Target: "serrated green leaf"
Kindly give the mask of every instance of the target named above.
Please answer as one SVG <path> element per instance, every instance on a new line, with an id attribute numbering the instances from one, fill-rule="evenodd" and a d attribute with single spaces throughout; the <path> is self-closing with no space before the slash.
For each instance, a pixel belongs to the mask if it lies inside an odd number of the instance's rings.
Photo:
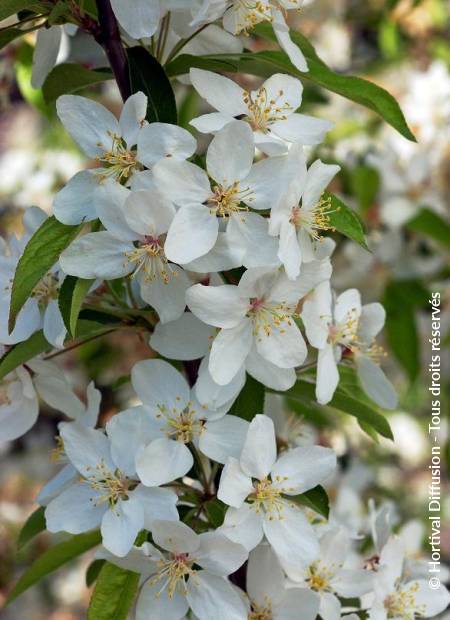
<path id="1" fill-rule="evenodd" d="M 40 354 L 51 350 L 53 347 L 46 339 L 41 329 L 40 331 L 36 332 L 25 341 L 19 343 L 11 347 L 0 359 L 0 380 L 17 367 Z"/>
<path id="2" fill-rule="evenodd" d="M 310 508 L 327 519 L 329 515 L 329 498 L 324 488 L 320 484 L 312 489 L 298 496 L 295 496 L 295 500 L 304 505 Z"/>
<path id="3" fill-rule="evenodd" d="M 330 200 L 329 225 L 342 234 L 356 242 L 367 250 L 369 249 L 366 242 L 364 231 L 361 221 L 356 213 L 348 207 L 337 197 L 333 195 L 325 193 L 324 198 L 329 198 Z"/>
<path id="4" fill-rule="evenodd" d="M 17 542 L 18 549 L 20 549 L 34 537 L 41 532 L 45 530 L 46 526 L 45 516 L 44 515 L 45 511 L 45 507 L 39 507 L 30 515 L 20 531 Z"/>
<path id="5" fill-rule="evenodd" d="M 95 531 L 77 535 L 50 548 L 34 561 L 21 577 L 7 598 L 7 605 L 28 589 L 42 579 L 76 557 L 84 553 L 101 542 L 101 535 L 99 531 Z"/>
<path id="6" fill-rule="evenodd" d="M 87 616 L 87 620 L 126 620 L 135 598 L 139 583 L 139 574 L 119 567 L 107 561 L 103 566 L 98 576 L 88 609 Z"/>
<path id="7" fill-rule="evenodd" d="M 82 304 L 90 288 L 95 280 L 89 279 L 83 279 L 72 276 L 67 276 L 64 281 L 60 289 L 58 300 L 59 308 L 68 333 L 75 337 L 76 333 L 76 327 Z"/>
<path id="8" fill-rule="evenodd" d="M 129 66 L 130 80 L 131 88 L 133 93 L 141 91 L 148 97 L 148 105 L 146 118 L 150 122 L 161 122 L 177 124 L 177 110 L 174 92 L 165 71 L 156 59 L 143 47 L 138 46 L 127 49 L 127 54 Z"/>
<path id="9" fill-rule="evenodd" d="M 42 91 L 44 99 L 47 103 L 52 103 L 60 96 L 64 94 L 77 92 L 82 89 L 114 78 L 109 69 L 103 69 L 89 70 L 82 66 L 75 63 L 63 63 L 53 68 L 47 77 L 42 87 Z"/>
<path id="10" fill-rule="evenodd" d="M 345 76 L 334 72 L 330 69 L 320 60 L 309 42 L 298 33 L 291 33 L 292 37 L 302 50 L 307 60 L 309 71 L 304 73 L 299 71 L 292 64 L 285 53 L 280 51 L 265 51 L 253 53 L 207 55 L 203 56 L 195 56 L 184 54 L 177 57 L 166 66 L 167 74 L 172 77 L 188 73 L 191 67 L 196 67 L 217 72 L 232 72 L 247 73 L 265 78 L 279 72 L 286 73 L 308 80 L 325 89 L 334 92 L 375 112 L 408 140 L 416 141 L 395 98 L 384 89 L 372 82 L 355 76 Z"/>
<path id="11" fill-rule="evenodd" d="M 351 396 L 339 387 L 331 400 L 326 407 L 331 407 L 350 415 L 367 424 L 374 428 L 379 434 L 389 439 L 393 439 L 393 435 L 388 420 L 374 407 Z M 284 394 L 289 398 L 295 399 L 298 393 L 301 399 L 309 399 L 313 402 L 316 402 L 315 393 L 315 385 L 305 381 L 299 381 L 289 390 Z"/>
<path id="12" fill-rule="evenodd" d="M 264 406 L 265 390 L 264 386 L 255 379 L 249 375 L 247 375 L 246 382 L 242 390 L 230 409 L 230 414 L 235 415 L 249 421 L 253 419 L 255 415 L 263 413 Z"/>
<path id="13" fill-rule="evenodd" d="M 12 287 L 9 321 L 9 331 L 13 330 L 17 316 L 23 306 L 40 280 L 57 262 L 61 253 L 70 243 L 80 230 L 80 226 L 69 226 L 61 223 L 52 215 L 38 228 L 27 244 L 17 266 Z"/>
<path id="14" fill-rule="evenodd" d="M 429 209 L 424 208 L 412 219 L 407 224 L 407 228 L 412 231 L 419 233 L 436 241 L 448 249 L 450 249 L 450 225 L 445 219 Z"/>

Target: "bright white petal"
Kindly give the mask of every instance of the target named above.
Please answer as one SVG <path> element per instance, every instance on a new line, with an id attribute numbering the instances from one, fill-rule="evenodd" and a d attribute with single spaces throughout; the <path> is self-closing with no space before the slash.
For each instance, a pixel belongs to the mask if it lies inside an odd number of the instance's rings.
<path id="1" fill-rule="evenodd" d="M 173 220 L 168 232 L 165 244 L 165 252 L 168 259 L 176 263 L 185 264 L 190 262 L 204 255 L 211 250 L 216 242 L 218 234 L 218 221 L 215 215 L 211 213 L 207 207 L 200 204 L 183 207 L 178 211 Z"/>
<path id="2" fill-rule="evenodd" d="M 33 60 L 31 82 L 32 87 L 36 89 L 41 88 L 47 76 L 55 65 L 59 52 L 62 34 L 63 31 L 61 26 L 52 26 L 49 28 L 42 28 L 38 30 L 35 47 L 33 55 Z"/>
<path id="3" fill-rule="evenodd" d="M 114 554 L 120 557 L 124 557 L 131 549 L 138 533 L 144 526 L 144 514 L 143 507 L 137 499 L 131 497 L 126 501 L 119 500 L 115 505 L 110 507 L 104 514 L 101 525 L 101 531 L 104 547 Z"/>
<path id="4" fill-rule="evenodd" d="M 201 320 L 205 323 L 221 328 L 229 328 L 236 327 L 243 319 L 248 309 L 249 303 L 248 299 L 242 296 L 239 289 L 235 285 L 212 286 L 207 286 L 200 284 L 196 284 L 189 289 L 186 295 L 186 302 L 193 313 Z"/>
<path id="5" fill-rule="evenodd" d="M 142 127 L 145 123 L 145 118 L 147 111 L 147 97 L 141 92 L 137 92 L 129 97 L 126 101 L 122 109 L 119 120 L 119 124 L 121 129 L 122 135 L 128 147 L 131 147 L 137 144 L 138 135 Z"/>
<path id="6" fill-rule="evenodd" d="M 115 465 L 111 458 L 110 451 L 110 443 L 107 437 L 101 430 L 97 430 L 83 426 L 75 422 L 73 423 L 62 423 L 60 426 L 60 434 L 64 442 L 64 449 L 70 461 L 84 477 L 88 478 L 99 475 L 97 466 L 101 464 L 108 470 L 112 472 L 115 470 Z"/>
<path id="7" fill-rule="evenodd" d="M 203 169 L 189 162 L 170 160 L 161 161 L 153 167 L 153 175 L 156 186 L 162 194 L 171 200 L 180 207 L 191 205 L 197 205 L 203 203 L 211 194 L 211 189 L 209 180 L 207 175 Z"/>
<path id="8" fill-rule="evenodd" d="M 148 0 L 129 0 L 125 3 L 121 0 L 111 0 L 111 6 L 118 21 L 127 34 L 136 39 L 146 38 L 152 36 L 156 31 L 158 27 L 161 14 L 160 2 L 148 2 Z"/>
<path id="9" fill-rule="evenodd" d="M 213 531 L 200 534 L 200 547 L 196 554 L 196 558 L 200 566 L 209 572 L 219 576 L 226 576 L 236 571 L 247 559 L 248 553 L 243 546 L 232 542 L 220 532 Z"/>
<path id="10" fill-rule="evenodd" d="M 193 458 L 191 453 L 185 445 L 174 440 L 163 438 L 152 441 L 148 446 L 140 450 L 136 458 L 136 470 L 139 477 L 143 484 L 147 486 L 159 486 L 173 481 L 185 475 L 191 468 L 193 464 Z"/>
<path id="11" fill-rule="evenodd" d="M 186 312 L 178 319 L 165 324 L 158 322 L 150 339 L 150 344 L 151 348 L 163 356 L 171 359 L 184 360 L 191 360 L 203 357 L 208 351 L 211 339 L 215 332 L 214 328 L 200 321 L 195 315 L 190 312 Z"/>
<path id="12" fill-rule="evenodd" d="M 242 181 L 248 174 L 252 166 L 254 154 L 254 146 L 252 130 L 248 124 L 240 121 L 235 121 L 228 124 L 219 132 L 215 135 L 208 148 L 206 160 L 206 165 L 209 175 L 218 183 L 225 188 L 229 187 L 237 181 Z"/>
<path id="13" fill-rule="evenodd" d="M 218 492 L 218 498 L 229 506 L 239 508 L 247 497 L 253 490 L 253 485 L 251 479 L 242 469 L 237 459 L 229 457 L 222 471 L 220 481 Z"/>
<path id="14" fill-rule="evenodd" d="M 273 10 L 272 15 L 274 19 L 272 23 L 275 35 L 281 48 L 285 51 L 293 65 L 301 72 L 308 72 L 308 67 L 302 52 L 292 40 L 290 39 L 289 28 L 285 21 L 283 14 L 280 10 Z"/>
<path id="15" fill-rule="evenodd" d="M 74 95 L 63 95 L 57 99 L 56 105 L 57 113 L 66 130 L 88 156 L 94 158 L 101 155 L 106 151 L 110 151 L 113 143 L 111 134 L 121 135 L 120 128 L 116 117 L 102 105 L 88 98 Z"/>
<path id="16" fill-rule="evenodd" d="M 239 458 L 245 439 L 248 428 L 248 422 L 234 415 L 226 415 L 219 420 L 208 422 L 204 428 L 199 440 L 199 447 L 202 453 L 214 460 L 220 463 L 225 463 L 228 457 Z"/>
<path id="17" fill-rule="evenodd" d="M 169 274 L 169 281 L 165 282 L 158 274 L 154 279 L 147 281 L 144 276 L 141 280 L 141 297 L 157 311 L 160 321 L 163 323 L 171 322 L 182 316 L 186 306 L 185 295 L 187 290 L 192 284 L 184 270 L 180 267 L 176 265 L 166 265 L 165 269 Z"/>
<path id="18" fill-rule="evenodd" d="M 240 464 L 242 469 L 249 477 L 261 480 L 267 477 L 275 463 L 277 454 L 276 439 L 274 425 L 272 419 L 264 415 L 258 414 L 251 420 L 244 445 L 240 458 Z"/>
<path id="19" fill-rule="evenodd" d="M 139 131 L 137 157 L 138 161 L 150 168 L 160 161 L 164 160 L 172 162 L 178 160 L 182 161 L 190 157 L 195 152 L 197 145 L 195 138 L 186 130 L 175 125 L 164 123 L 152 123 L 143 128 Z"/>
<path id="20" fill-rule="evenodd" d="M 93 491 L 89 485 L 85 483 L 76 483 L 64 491 L 49 503 L 45 511 L 46 524 L 47 528 L 50 532 L 54 532 L 65 531 L 74 534 L 81 533 L 97 527 L 100 523 L 107 506 L 105 503 L 95 503 L 99 499 L 97 493 Z"/>
<path id="21" fill-rule="evenodd" d="M 283 453 L 275 464 L 272 470 L 272 479 L 279 477 L 283 480 L 279 484 L 287 495 L 295 495 L 303 493 L 319 484 L 323 483 L 335 470 L 336 466 L 336 453 L 331 449 L 318 446 L 306 446 L 292 449 Z"/>
<path id="22" fill-rule="evenodd" d="M 367 357 L 363 355 L 357 355 L 356 360 L 358 377 L 366 394 L 377 404 L 381 407 L 388 409 L 393 409 L 397 406 L 398 400 L 397 394 L 392 384 L 387 378 L 382 369 L 375 363 Z"/>
<path id="23" fill-rule="evenodd" d="M 334 176 L 339 172 L 340 166 L 323 164 L 320 159 L 314 162 L 309 168 L 307 174 L 305 187 L 303 192 L 302 201 L 303 208 L 308 210 L 314 207 L 318 203 L 323 192 L 327 187 Z"/>
<path id="24" fill-rule="evenodd" d="M 192 586 L 190 580 L 188 583 L 188 592 L 187 596 L 191 609 L 199 620 L 236 620 L 245 620 L 246 616 L 246 607 L 240 595 L 227 580 L 204 571 L 198 571 Z"/>
<path id="25" fill-rule="evenodd" d="M 251 319 L 245 319 L 239 324 L 233 328 L 221 330 L 214 340 L 211 349 L 209 364 L 209 371 L 214 381 L 220 385 L 226 385 L 231 382 L 241 369 L 251 348 L 253 339 Z"/>
<path id="26" fill-rule="evenodd" d="M 256 342 L 256 349 L 261 356 L 272 363 L 282 368 L 292 368 L 300 365 L 305 361 L 307 354 L 307 348 L 303 337 L 295 322 L 291 320 L 290 324 L 285 322 L 278 329 L 275 325 L 268 335 L 260 329 Z"/>
<path id="27" fill-rule="evenodd" d="M 244 101 L 244 91 L 240 86 L 230 79 L 213 72 L 192 68 L 190 72 L 191 83 L 203 99 L 204 99 L 214 108 L 230 117 L 235 117 L 247 113 L 247 106 Z"/>
<path id="28" fill-rule="evenodd" d="M 75 174 L 60 191 L 56 193 L 53 203 L 53 211 L 56 218 L 61 222 L 65 224 L 72 225 L 78 224 L 84 221 L 91 221 L 97 217 L 95 206 L 95 193 L 99 186 L 99 181 L 98 170 L 83 170 Z"/>
<path id="29" fill-rule="evenodd" d="M 166 521 L 158 520 L 153 523 L 152 530 L 152 535 L 155 543 L 160 547 L 173 553 L 193 553 L 199 549 L 200 543 L 200 538 L 192 529 L 182 522 Z"/>
<path id="30" fill-rule="evenodd" d="M 316 395 L 317 401 L 321 404 L 327 404 L 332 398 L 339 382 L 339 374 L 334 352 L 334 348 L 332 345 L 328 345 L 324 348 L 319 350 L 318 354 L 316 388 Z"/>
<path id="31" fill-rule="evenodd" d="M 172 409 L 183 410 L 188 404 L 190 397 L 190 392 L 188 384 L 185 378 L 170 364 L 162 360 L 153 359 L 140 361 L 134 365 L 131 375 L 132 379 L 132 384 L 139 397 L 147 407 L 152 408 L 156 413 L 162 408 L 171 413 Z"/>
<path id="32" fill-rule="evenodd" d="M 85 279 L 113 279 L 122 277 L 132 272 L 134 268 L 134 264 L 127 261 L 126 254 L 133 250 L 133 245 L 128 242 L 122 242 L 105 230 L 100 232 L 89 233 L 75 240 L 60 256 L 59 264 L 65 273 Z"/>
<path id="33" fill-rule="evenodd" d="M 151 531 L 154 520 L 174 521 L 178 521 L 179 517 L 178 512 L 176 507 L 178 499 L 176 493 L 169 489 L 154 487 L 147 488 L 140 484 L 132 491 L 131 496 L 139 501 L 144 511 L 144 527 Z"/>
<path id="34" fill-rule="evenodd" d="M 229 508 L 225 515 L 224 524 L 220 527 L 220 531 L 226 535 L 231 540 L 243 545 L 249 551 L 255 548 L 261 541 L 263 537 L 262 517 L 261 513 L 257 514 L 253 508 L 248 503 L 244 503 L 240 508 Z"/>

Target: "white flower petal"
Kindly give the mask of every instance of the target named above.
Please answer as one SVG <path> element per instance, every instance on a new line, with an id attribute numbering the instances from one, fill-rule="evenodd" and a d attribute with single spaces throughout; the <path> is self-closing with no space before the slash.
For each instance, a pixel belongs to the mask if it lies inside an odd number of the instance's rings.
<path id="1" fill-rule="evenodd" d="M 275 464 L 271 473 L 273 481 L 279 477 L 282 481 L 274 483 L 282 489 L 286 495 L 298 495 L 324 482 L 336 469 L 336 453 L 331 449 L 318 446 L 306 446 L 292 449 L 282 453 L 280 457 Z"/>
<path id="2" fill-rule="evenodd" d="M 190 392 L 188 384 L 185 378 L 172 365 L 165 361 L 154 359 L 140 361 L 135 364 L 132 370 L 131 375 L 132 384 L 139 397 L 147 407 L 152 408 L 155 412 L 159 412 L 160 408 L 164 408 L 168 413 L 175 409 L 182 411 L 187 405 L 190 398 Z"/>
<path id="3" fill-rule="evenodd" d="M 247 592 L 251 600 L 256 603 L 262 608 L 265 607 L 267 600 L 271 600 L 272 608 L 278 608 L 280 599 L 281 601 L 285 592 L 285 584 L 286 580 L 282 569 L 277 557 L 271 547 L 266 544 L 260 544 L 250 553 L 248 562 L 247 575 Z"/>
<path id="4" fill-rule="evenodd" d="M 64 341 L 67 334 L 67 330 L 62 317 L 59 307 L 58 300 L 55 299 L 50 301 L 44 313 L 43 331 L 46 339 L 56 348 L 62 348 L 64 345 Z"/>
<path id="5" fill-rule="evenodd" d="M 220 532 L 215 531 L 211 531 L 200 534 L 200 547 L 196 554 L 196 559 L 201 567 L 209 572 L 219 576 L 227 576 L 240 568 L 248 558 L 248 551 L 241 545 L 232 542 Z"/>
<path id="6" fill-rule="evenodd" d="M 204 428 L 199 440 L 199 447 L 202 453 L 214 460 L 220 463 L 225 463 L 229 457 L 239 458 L 245 439 L 248 428 L 248 422 L 234 415 L 227 415 L 215 421 L 208 422 Z"/>
<path id="7" fill-rule="evenodd" d="M 248 299 L 242 296 L 239 289 L 235 285 L 212 286 L 207 286 L 200 284 L 196 284 L 189 289 L 186 295 L 186 302 L 193 313 L 201 320 L 205 323 L 221 328 L 231 328 L 237 326 L 245 316 L 248 309 L 249 303 Z"/>
<path id="8" fill-rule="evenodd" d="M 249 173 L 252 166 L 254 155 L 254 149 L 253 134 L 249 125 L 241 121 L 234 121 L 225 126 L 222 130 L 215 135 L 208 148 L 206 160 L 206 165 L 209 176 L 223 187 L 227 188 L 233 185 L 236 181 L 242 181 Z"/>
<path id="9" fill-rule="evenodd" d="M 237 509 L 232 507 L 228 509 L 225 515 L 224 523 L 219 530 L 231 540 L 243 545 L 249 551 L 255 548 L 261 541 L 263 537 L 263 530 L 262 523 L 263 517 L 261 513 L 257 514 L 253 508 L 248 503 L 244 503 L 241 507 Z"/>
<path id="10" fill-rule="evenodd" d="M 192 205 L 198 205 L 204 202 L 211 194 L 211 189 L 208 177 L 204 170 L 198 166 L 189 162 L 172 160 L 161 161 L 153 167 L 154 180 L 158 189 L 163 195 L 171 200 L 180 207 Z"/>
<path id="11" fill-rule="evenodd" d="M 230 79 L 215 73 L 196 68 L 191 68 L 190 73 L 191 83 L 203 99 L 204 99 L 213 107 L 220 112 L 229 117 L 235 117 L 247 113 L 247 106 L 244 101 L 244 91 L 240 86 Z"/>
<path id="12" fill-rule="evenodd" d="M 165 244 L 165 252 L 168 259 L 176 263 L 185 264 L 190 262 L 204 255 L 211 250 L 216 242 L 218 234 L 218 221 L 215 215 L 211 213 L 207 207 L 200 204 L 183 207 L 178 211 L 173 220 L 168 232 Z"/>
<path id="13" fill-rule="evenodd" d="M 110 507 L 104 514 L 101 525 L 101 531 L 104 547 L 112 553 L 120 557 L 124 557 L 131 549 L 138 533 L 144 526 L 144 512 L 141 503 L 136 499 L 130 496 L 127 501 L 119 500 L 115 505 Z"/>
<path id="14" fill-rule="evenodd" d="M 228 505 L 234 507 L 239 508 L 247 497 L 253 490 L 253 485 L 250 477 L 242 471 L 241 467 L 237 459 L 229 457 L 222 471 L 217 495 L 219 499 Z"/>
<path id="15" fill-rule="evenodd" d="M 162 160 L 173 162 L 177 160 L 184 160 L 192 156 L 196 149 L 197 145 L 195 138 L 185 129 L 171 124 L 154 122 L 142 128 L 139 134 L 137 145 L 137 160 L 150 168 Z"/>
<path id="16" fill-rule="evenodd" d="M 48 504 L 45 511 L 46 524 L 47 528 L 50 532 L 54 532 L 65 531 L 74 534 L 81 533 L 97 527 L 100 523 L 108 504 L 95 502 L 99 499 L 98 494 L 87 484 L 78 482 L 65 490 Z"/>
<path id="17" fill-rule="evenodd" d="M 160 547 L 173 553 L 193 553 L 199 549 L 200 545 L 200 537 L 192 529 L 185 524 L 181 522 L 157 520 L 153 523 L 152 530 L 153 541 Z"/>
<path id="18" fill-rule="evenodd" d="M 317 593 L 305 588 L 292 588 L 285 590 L 283 598 L 276 607 L 276 612 L 280 620 L 298 620 L 298 610 L 301 609 L 302 616 L 302 620 L 315 620 L 319 611 L 320 597 Z"/>
<path id="19" fill-rule="evenodd" d="M 366 394 L 378 405 L 383 408 L 390 409 L 395 409 L 398 402 L 397 394 L 391 382 L 389 381 L 381 368 L 369 358 L 363 355 L 356 355 L 356 362 L 358 377 Z"/>
<path id="20" fill-rule="evenodd" d="M 290 503 L 284 501 L 283 510 L 283 518 L 271 517 L 266 515 L 263 522 L 263 527 L 265 535 L 279 557 L 285 562 L 296 567 L 301 568 L 307 566 L 317 559 L 320 549 L 315 532 L 300 508 L 295 507 L 291 507 Z"/>
<path id="21" fill-rule="evenodd" d="M 70 275 L 74 275 L 84 279 L 113 279 L 122 277 L 132 272 L 134 268 L 133 264 L 127 261 L 126 253 L 133 250 L 133 245 L 128 242 L 122 242 L 105 230 L 100 232 L 89 233 L 75 240 L 60 256 L 59 263 L 64 272 Z"/>
<path id="22" fill-rule="evenodd" d="M 187 290 L 192 284 L 184 270 L 177 265 L 165 265 L 164 269 L 168 272 L 169 281 L 167 283 L 158 273 L 154 279 L 147 281 L 144 276 L 141 280 L 141 297 L 157 311 L 160 321 L 163 323 L 171 322 L 182 316 L 186 306 L 185 295 Z"/>
<path id="23" fill-rule="evenodd" d="M 339 382 L 339 374 L 335 356 L 334 348 L 332 345 L 328 345 L 318 351 L 317 373 L 316 386 L 316 395 L 317 401 L 321 404 L 327 404 L 332 398 Z"/>
<path id="24" fill-rule="evenodd" d="M 320 159 L 314 162 L 309 168 L 307 173 L 306 182 L 303 193 L 302 200 L 303 209 L 304 208 L 308 210 L 312 208 L 318 203 L 323 192 L 327 187 L 332 179 L 339 171 L 340 167 L 336 165 L 323 164 Z"/>
<path id="25" fill-rule="evenodd" d="M 110 151 L 113 143 L 111 134 L 121 135 L 119 124 L 115 116 L 100 104 L 88 98 L 74 95 L 64 95 L 57 98 L 56 107 L 57 113 L 66 130 L 88 156 L 94 158 L 101 155 L 106 151 Z"/>
<path id="26" fill-rule="evenodd" d="M 169 489 L 154 487 L 144 487 L 141 483 L 129 494 L 141 504 L 144 511 L 144 527 L 151 531 L 154 520 L 174 521 L 178 521 L 179 517 L 176 505 L 177 505 L 178 497 L 175 492 Z"/>
<path id="27" fill-rule="evenodd" d="M 110 443 L 107 437 L 101 430 L 97 430 L 83 426 L 75 422 L 73 423 L 64 423 L 60 424 L 60 434 L 64 442 L 64 449 L 70 461 L 84 477 L 89 478 L 95 476 L 100 475 L 97 466 L 101 464 L 109 471 L 115 471 L 115 465 L 111 458 L 110 451 Z"/>
<path id="28" fill-rule="evenodd" d="M 246 359 L 246 368 L 247 372 L 262 384 L 272 389 L 283 391 L 287 390 L 295 384 L 296 380 L 296 371 L 292 368 L 280 368 L 262 357 L 257 353 L 254 347 Z"/>
<path id="29" fill-rule="evenodd" d="M 293 65 L 301 72 L 308 72 L 308 67 L 304 55 L 297 45 L 291 40 L 288 26 L 285 21 L 283 14 L 280 10 L 272 10 L 273 22 L 272 22 L 274 33 L 281 48 L 281 49 L 285 51 Z"/>
<path id="30" fill-rule="evenodd" d="M 267 477 L 275 463 L 277 452 L 275 432 L 273 421 L 267 416 L 259 414 L 254 417 L 249 426 L 243 449 L 240 458 L 240 464 L 244 472 L 249 476 L 261 480 Z"/>
<path id="31" fill-rule="evenodd" d="M 193 464 L 193 458 L 191 453 L 185 445 L 177 441 L 166 438 L 160 438 L 153 441 L 148 445 L 140 450 L 136 457 L 136 470 L 139 477 L 143 484 L 147 486 L 159 486 L 173 481 L 185 475 L 191 468 Z"/>
<path id="32" fill-rule="evenodd" d="M 136 607 L 136 620 L 182 620 L 188 611 L 189 607 L 189 603 L 184 595 L 176 591 L 172 597 L 169 597 L 166 589 L 161 592 L 161 582 L 156 583 L 152 586 L 149 580 L 143 584 L 138 599 Z"/>
<path id="33" fill-rule="evenodd" d="M 53 203 L 53 211 L 55 216 L 60 222 L 70 225 L 75 225 L 85 221 L 89 221 L 96 219 L 97 215 L 95 207 L 95 194 L 99 186 L 99 172 L 97 168 L 93 170 L 84 170 L 77 172 L 55 196 Z"/>
<path id="34" fill-rule="evenodd" d="M 227 115 L 220 112 L 215 112 L 213 113 L 205 114 L 198 117 L 190 121 L 189 124 L 202 133 L 214 133 L 221 130 L 225 125 L 233 121 L 233 117 Z"/>
<path id="35" fill-rule="evenodd" d="M 31 84 L 34 89 L 38 89 L 42 87 L 46 78 L 56 63 L 60 48 L 61 39 L 63 31 L 61 26 L 50 26 L 52 27 L 39 29 L 36 38 L 36 43 L 33 55 L 33 62 L 32 69 Z"/>
<path id="36" fill-rule="evenodd" d="M 185 312 L 181 317 L 174 321 L 164 324 L 160 322 L 156 325 L 150 339 L 150 345 L 152 349 L 167 358 L 179 360 L 191 360 L 203 357 L 208 351 L 211 338 L 215 333 L 215 329 L 199 320 L 195 315 L 190 312 Z"/>
<path id="37" fill-rule="evenodd" d="M 212 344 L 208 368 L 213 380 L 220 385 L 226 385 L 232 381 L 241 369 L 251 349 L 253 337 L 251 319 L 244 319 L 235 327 L 228 329 L 222 329 L 216 337 Z"/>
<path id="38" fill-rule="evenodd" d="M 191 579 L 188 583 L 188 592 L 187 596 L 190 606 L 196 617 L 200 620 L 237 620 L 245 620 L 246 616 L 246 607 L 240 595 L 227 580 L 204 571 L 199 571 L 191 585 Z"/>
<path id="39" fill-rule="evenodd" d="M 161 14 L 160 2 L 156 1 L 148 2 L 148 0 L 129 0 L 125 3 L 121 0 L 111 0 L 111 6 L 118 21 L 127 34 L 137 40 L 142 38 L 151 37 L 156 31 L 158 27 Z"/>
<path id="40" fill-rule="evenodd" d="M 147 111 L 147 98 L 143 92 L 137 92 L 130 96 L 125 102 L 120 115 L 119 122 L 123 139 L 129 148 L 137 144 L 138 135 L 142 127 L 145 123 L 145 119 Z"/>

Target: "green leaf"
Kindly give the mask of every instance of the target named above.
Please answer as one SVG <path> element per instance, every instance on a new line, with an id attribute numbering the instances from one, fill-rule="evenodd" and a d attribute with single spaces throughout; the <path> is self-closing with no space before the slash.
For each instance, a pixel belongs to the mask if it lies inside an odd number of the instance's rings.
<path id="1" fill-rule="evenodd" d="M 161 122 L 177 124 L 177 111 L 175 97 L 172 87 L 165 71 L 156 59 L 143 47 L 138 46 L 127 49 L 127 54 L 129 66 L 131 88 L 133 93 L 141 91 L 148 97 L 148 105 L 146 118 L 150 122 Z"/>
<path id="2" fill-rule="evenodd" d="M 52 103 L 61 95 L 76 92 L 84 88 L 112 79 L 113 75 L 109 69 L 103 69 L 89 70 L 82 66 L 75 63 L 64 63 L 54 67 L 47 77 L 42 87 L 44 99 L 47 103 Z"/>
<path id="3" fill-rule="evenodd" d="M 428 293 L 417 281 L 394 281 L 388 284 L 385 290 L 382 302 L 386 311 L 386 318 L 385 329 L 387 341 L 391 350 L 411 381 L 416 379 L 420 371 L 420 340 L 416 320 L 416 309 L 427 304 Z"/>
<path id="4" fill-rule="evenodd" d="M 350 185 L 353 193 L 358 202 L 359 208 L 363 214 L 367 213 L 368 209 L 373 205 L 380 186 L 380 177 L 378 172 L 376 169 L 366 165 L 359 165 L 351 170 Z"/>
<path id="5" fill-rule="evenodd" d="M 319 485 L 298 496 L 295 496 L 295 500 L 304 505 L 310 508 L 327 519 L 329 515 L 329 499 L 325 489 Z"/>
<path id="6" fill-rule="evenodd" d="M 379 434 L 386 438 L 393 439 L 392 432 L 388 421 L 378 410 L 366 403 L 347 394 L 342 388 L 338 388 L 328 406 L 336 409 L 353 416 L 374 428 Z M 309 398 L 313 403 L 315 400 L 315 386 L 305 381 L 298 381 L 291 389 L 284 393 L 289 398 L 296 399 L 297 393 L 301 399 Z"/>
<path id="7" fill-rule="evenodd" d="M 60 289 L 58 300 L 59 308 L 68 333 L 75 337 L 78 318 L 82 304 L 92 284 L 96 280 L 88 279 L 83 279 L 72 276 L 67 276 L 64 281 Z"/>
<path id="8" fill-rule="evenodd" d="M 137 592 L 140 575 L 134 572 L 119 567 L 113 564 L 106 562 L 101 569 L 90 602 L 87 614 L 87 620 L 126 620 L 129 612 L 132 606 Z"/>
<path id="9" fill-rule="evenodd" d="M 45 516 L 44 515 L 45 511 L 45 507 L 40 507 L 34 511 L 28 518 L 21 530 L 17 542 L 17 546 L 19 550 L 34 537 L 41 532 L 45 530 L 46 526 Z"/>
<path id="10" fill-rule="evenodd" d="M 344 204 L 340 199 L 333 195 L 325 193 L 324 196 L 325 199 L 329 198 L 330 202 L 329 225 L 340 233 L 353 240 L 367 250 L 369 249 L 366 242 L 364 231 L 361 221 L 356 213 Z"/>
<path id="11" fill-rule="evenodd" d="M 36 0 L 1 0 L 0 5 L 0 21 L 15 14 L 24 9 L 33 10 L 37 13 L 43 6 Z"/>
<path id="12" fill-rule="evenodd" d="M 409 230 L 419 233 L 436 241 L 448 249 L 450 249 L 450 226 L 448 222 L 436 213 L 428 209 L 424 208 L 412 219 L 406 224 Z"/>
<path id="13" fill-rule="evenodd" d="M 265 392 L 264 386 L 255 379 L 249 375 L 247 375 L 246 382 L 242 390 L 230 409 L 230 414 L 235 415 L 249 421 L 253 419 L 255 415 L 263 413 L 264 406 Z"/>
<path id="14" fill-rule="evenodd" d="M 216 528 L 220 527 L 223 523 L 227 507 L 225 504 L 216 498 L 208 501 L 204 504 L 204 508 L 210 523 L 212 527 Z"/>
<path id="15" fill-rule="evenodd" d="M 416 141 L 395 98 L 385 90 L 374 83 L 356 76 L 345 76 L 334 72 L 330 69 L 318 58 L 309 42 L 298 33 L 291 33 L 296 42 L 302 50 L 308 62 L 309 71 L 305 73 L 299 71 L 293 66 L 284 52 L 278 51 L 264 51 L 255 53 L 225 54 L 194 56 L 184 54 L 177 57 L 166 66 L 167 74 L 172 77 L 188 73 L 191 66 L 217 72 L 232 72 L 247 73 L 266 78 L 278 72 L 287 73 L 308 80 L 321 87 L 341 95 L 375 112 L 408 140 Z"/>
<path id="16" fill-rule="evenodd" d="M 4 48 L 7 45 L 17 38 L 24 35 L 24 31 L 17 28 L 11 28 L 0 31 L 0 49 Z"/>
<path id="17" fill-rule="evenodd" d="M 87 587 L 91 587 L 97 579 L 100 572 L 105 563 L 105 560 L 99 559 L 92 561 L 86 571 L 85 579 Z"/>
<path id="18" fill-rule="evenodd" d="M 46 339 L 41 329 L 40 331 L 36 332 L 25 341 L 19 343 L 10 348 L 0 359 L 0 380 L 19 366 L 24 363 L 40 354 L 51 350 L 53 347 Z"/>
<path id="19" fill-rule="evenodd" d="M 7 599 L 7 605 L 29 588 L 48 575 L 53 572 L 66 563 L 97 545 L 101 543 L 101 535 L 99 531 L 95 531 L 77 535 L 50 548 L 34 561 L 18 581 Z"/>
<path id="20" fill-rule="evenodd" d="M 13 330 L 17 316 L 23 306 L 40 280 L 54 265 L 58 260 L 61 253 L 70 243 L 80 230 L 80 226 L 69 226 L 61 223 L 52 215 L 38 228 L 27 244 L 17 266 L 12 287 L 9 321 L 9 331 Z"/>

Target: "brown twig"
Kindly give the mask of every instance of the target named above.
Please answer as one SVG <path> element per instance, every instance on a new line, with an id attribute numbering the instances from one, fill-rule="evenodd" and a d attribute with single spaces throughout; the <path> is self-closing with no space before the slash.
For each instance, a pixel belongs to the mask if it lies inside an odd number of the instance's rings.
<path id="1" fill-rule="evenodd" d="M 98 26 L 93 33 L 95 39 L 102 47 L 106 54 L 120 91 L 123 100 L 125 101 L 131 94 L 131 90 L 128 69 L 128 63 L 125 51 L 123 47 L 117 22 L 109 0 L 96 0 L 96 4 L 98 13 Z"/>

